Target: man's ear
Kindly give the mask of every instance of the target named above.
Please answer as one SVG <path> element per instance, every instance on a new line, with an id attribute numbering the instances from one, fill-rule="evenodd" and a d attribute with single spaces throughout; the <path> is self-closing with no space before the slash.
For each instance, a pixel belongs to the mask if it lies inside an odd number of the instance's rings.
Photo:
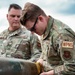
<path id="1" fill-rule="evenodd" d="M 39 17 L 38 15 L 38 19 L 41 21 L 43 21 L 43 16 L 41 14 Z"/>
<path id="2" fill-rule="evenodd" d="M 6 18 L 8 19 L 8 14 L 6 14 Z"/>

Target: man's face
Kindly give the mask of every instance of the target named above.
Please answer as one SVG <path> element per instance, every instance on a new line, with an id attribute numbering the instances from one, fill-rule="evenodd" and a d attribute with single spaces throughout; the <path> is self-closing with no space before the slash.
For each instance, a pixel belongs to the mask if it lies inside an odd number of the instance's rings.
<path id="1" fill-rule="evenodd" d="M 44 32 L 46 27 L 45 26 L 46 23 L 43 17 L 37 17 L 34 22 L 30 21 L 30 20 L 26 22 L 25 26 L 26 26 L 27 29 L 31 31 L 37 33 L 35 34 L 42 35 Z"/>
<path id="2" fill-rule="evenodd" d="M 40 24 L 38 22 L 36 23 L 37 22 L 27 21 L 25 25 L 27 29 L 34 33 L 34 32 L 39 35 L 41 35 L 41 31 L 40 33 L 41 29 Z"/>
<path id="3" fill-rule="evenodd" d="M 22 12 L 22 10 L 18 9 L 11 8 L 7 15 L 7 19 L 9 23 L 10 27 L 15 28 L 15 27 L 18 28 L 20 27 L 20 19 Z"/>

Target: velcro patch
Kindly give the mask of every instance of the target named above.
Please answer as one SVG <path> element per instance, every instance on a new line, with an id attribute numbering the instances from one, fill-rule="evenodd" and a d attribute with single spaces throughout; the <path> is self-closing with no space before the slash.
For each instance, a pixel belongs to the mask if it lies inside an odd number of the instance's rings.
<path id="1" fill-rule="evenodd" d="M 74 44 L 73 46 L 73 42 L 67 41 L 63 41 L 62 43 L 62 47 L 65 48 L 73 48 Z"/>

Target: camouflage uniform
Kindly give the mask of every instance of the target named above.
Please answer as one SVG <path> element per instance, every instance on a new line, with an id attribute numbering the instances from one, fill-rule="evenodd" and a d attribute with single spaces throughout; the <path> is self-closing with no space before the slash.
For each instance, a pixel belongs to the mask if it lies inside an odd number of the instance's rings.
<path id="1" fill-rule="evenodd" d="M 51 16 L 50 19 L 48 23 L 48 26 L 45 32 L 41 37 L 42 51 L 42 53 L 40 58 L 43 58 L 44 62 L 43 64 L 44 66 L 45 71 L 48 71 L 53 69 L 55 71 L 55 75 L 75 75 L 75 40 L 74 42 L 75 38 L 75 34 L 68 26 L 57 20 L 52 18 Z"/>
<path id="2" fill-rule="evenodd" d="M 33 34 L 25 28 L 21 28 L 23 27 L 20 28 L 17 30 L 13 32 L 10 32 L 8 29 L 4 31 L 0 34 L 0 56 L 3 57 L 11 57 L 20 58 L 28 60 L 35 61 L 39 58 L 41 51 L 41 47 L 38 39 L 36 35 Z"/>

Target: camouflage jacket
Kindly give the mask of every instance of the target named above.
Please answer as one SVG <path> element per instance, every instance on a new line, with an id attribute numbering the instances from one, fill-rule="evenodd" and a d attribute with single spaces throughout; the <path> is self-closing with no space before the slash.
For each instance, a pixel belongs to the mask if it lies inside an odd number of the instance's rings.
<path id="1" fill-rule="evenodd" d="M 40 43 L 37 36 L 34 34 L 33 34 L 25 28 L 21 28 L 23 27 L 20 28 L 17 30 L 13 32 L 9 32 L 9 30 L 8 29 L 4 31 L 0 34 L 0 56 L 3 57 L 11 57 L 20 58 L 28 60 L 35 61 L 39 58 L 41 52 L 41 48 Z"/>
<path id="2" fill-rule="evenodd" d="M 41 57 L 39 58 L 43 58 L 44 62 L 43 64 L 45 68 L 46 71 L 54 69 L 56 73 L 60 72 L 61 71 L 62 73 L 63 69 L 65 73 L 66 71 L 64 70 L 67 70 L 69 73 L 69 70 L 70 69 L 74 70 L 75 72 L 75 67 L 74 69 L 75 65 L 73 68 L 71 68 L 73 67 L 68 66 L 69 67 L 69 69 L 67 69 L 67 67 L 64 66 L 67 66 L 67 65 L 67 64 L 71 64 L 71 63 L 75 64 L 75 40 L 74 42 L 75 38 L 75 34 L 70 27 L 69 27 L 58 20 L 54 19 L 51 17 L 50 18 L 50 19 L 48 23 L 48 26 L 45 32 L 41 37 L 42 52 Z"/>

